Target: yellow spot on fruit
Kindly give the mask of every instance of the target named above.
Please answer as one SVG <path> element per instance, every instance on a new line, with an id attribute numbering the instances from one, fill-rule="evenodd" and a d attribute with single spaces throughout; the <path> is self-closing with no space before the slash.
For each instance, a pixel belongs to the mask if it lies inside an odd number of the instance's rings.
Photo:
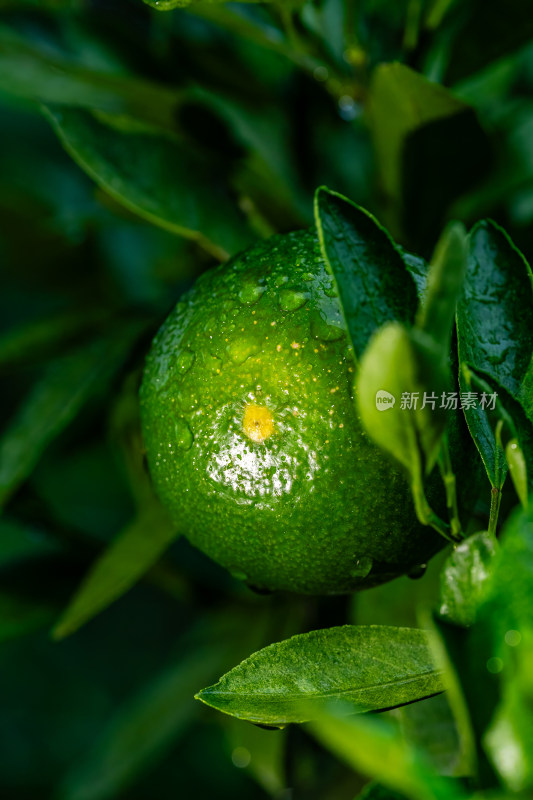
<path id="1" fill-rule="evenodd" d="M 266 407 L 253 404 L 248 404 L 245 409 L 242 426 L 246 436 L 254 442 L 261 443 L 271 436 L 274 431 L 274 420 L 272 414 Z"/>

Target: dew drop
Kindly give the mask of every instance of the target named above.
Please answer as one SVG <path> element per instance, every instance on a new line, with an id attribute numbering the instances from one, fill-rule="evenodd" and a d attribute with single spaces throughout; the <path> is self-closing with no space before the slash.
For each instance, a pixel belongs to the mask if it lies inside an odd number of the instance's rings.
<path id="1" fill-rule="evenodd" d="M 364 556 L 357 559 L 354 566 L 350 571 L 350 576 L 354 578 L 363 578 L 367 576 L 370 572 L 372 568 L 373 562 L 373 558 Z"/>
<path id="2" fill-rule="evenodd" d="M 258 352 L 260 348 L 258 343 L 249 339 L 236 339 L 230 343 L 227 348 L 228 354 L 230 358 L 235 364 L 239 365 L 243 363 L 251 356 Z"/>
<path id="3" fill-rule="evenodd" d="M 280 291 L 279 296 L 279 305 L 281 310 L 289 312 L 297 310 L 305 305 L 308 298 L 304 293 L 290 289 L 285 289 Z"/>
<path id="4" fill-rule="evenodd" d="M 258 302 L 266 289 L 266 286 L 260 285 L 256 283 L 245 282 L 238 294 L 239 299 L 243 304 L 252 305 Z"/>
<path id="5" fill-rule="evenodd" d="M 183 418 L 179 418 L 175 424 L 176 446 L 183 451 L 188 451 L 192 446 L 194 438 L 193 434 L 187 422 Z"/>
<path id="6" fill-rule="evenodd" d="M 189 350 L 184 350 L 179 354 L 177 361 L 177 368 L 180 375 L 185 375 L 191 368 L 195 360 L 195 353 Z"/>
<path id="7" fill-rule="evenodd" d="M 204 364 L 206 369 L 211 372 L 215 374 L 220 374 L 223 366 L 223 362 L 221 358 L 208 354 L 204 354 L 203 357 Z"/>
<path id="8" fill-rule="evenodd" d="M 413 580 L 417 580 L 421 578 L 425 575 L 427 568 L 427 564 L 421 564 L 413 567 L 407 574 L 408 577 Z"/>

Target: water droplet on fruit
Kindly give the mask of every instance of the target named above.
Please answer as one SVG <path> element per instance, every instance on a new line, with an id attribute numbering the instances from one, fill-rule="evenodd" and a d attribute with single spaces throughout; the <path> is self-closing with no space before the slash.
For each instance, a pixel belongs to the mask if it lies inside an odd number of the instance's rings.
<path id="1" fill-rule="evenodd" d="M 329 323 L 320 313 L 316 312 L 311 316 L 310 330 L 311 328 L 311 334 L 314 338 L 330 342 L 337 341 L 344 337 L 345 333 L 342 327 Z"/>
<path id="2" fill-rule="evenodd" d="M 230 343 L 227 348 L 228 354 L 230 358 L 235 364 L 239 365 L 243 363 L 252 355 L 258 352 L 260 348 L 259 344 L 255 341 L 248 339 L 236 339 Z"/>
<path id="3" fill-rule="evenodd" d="M 221 358 L 208 354 L 204 354 L 203 357 L 204 364 L 206 369 L 211 372 L 215 374 L 220 374 L 223 366 L 223 362 Z"/>
<path id="4" fill-rule="evenodd" d="M 185 375 L 189 371 L 193 364 L 195 360 L 195 353 L 189 350 L 184 350 L 179 354 L 177 361 L 177 368 L 180 375 Z"/>
<path id="5" fill-rule="evenodd" d="M 357 559 L 354 565 L 350 571 L 350 576 L 354 578 L 363 578 L 367 576 L 370 572 L 372 568 L 373 562 L 373 558 L 364 556 Z"/>
<path id="6" fill-rule="evenodd" d="M 427 564 L 420 564 L 412 568 L 408 573 L 408 578 L 415 580 L 419 579 L 423 577 L 427 569 Z"/>
<path id="7" fill-rule="evenodd" d="M 250 282 L 245 282 L 239 292 L 238 298 L 243 304 L 250 305 L 257 303 L 266 289 L 266 286 Z"/>
<path id="8" fill-rule="evenodd" d="M 279 296 L 279 303 L 281 310 L 289 312 L 297 310 L 305 305 L 308 298 L 304 293 L 290 289 L 285 289 L 280 291 Z"/>
<path id="9" fill-rule="evenodd" d="M 179 418 L 175 424 L 176 446 L 182 450 L 187 451 L 191 448 L 194 438 L 193 434 L 187 422 L 183 418 Z"/>

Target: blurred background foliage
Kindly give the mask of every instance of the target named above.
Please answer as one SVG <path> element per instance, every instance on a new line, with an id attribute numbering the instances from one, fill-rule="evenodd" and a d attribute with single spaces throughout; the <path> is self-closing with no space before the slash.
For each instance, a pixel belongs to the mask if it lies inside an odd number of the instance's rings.
<path id="1" fill-rule="evenodd" d="M 313 189 L 323 183 L 370 209 L 406 248 L 428 255 L 446 219 L 459 218 L 468 225 L 486 215 L 503 225 L 531 261 L 533 244 L 533 15 L 522 0 L 281 0 L 268 4 L 202 4 L 161 14 L 139 0 L 0 0 L 0 364 L 2 423 L 0 444 L 0 794 L 3 800 L 208 797 L 349 800 L 366 782 L 335 760 L 303 730 L 267 731 L 220 716 L 192 700 L 193 694 L 257 648 L 297 632 L 347 622 L 415 625 L 418 612 L 437 600 L 439 558 L 417 582 L 404 578 L 352 598 L 298 598 L 255 595 L 178 538 L 158 562 L 158 548 L 142 558 L 153 565 L 137 586 L 70 637 L 53 642 L 50 632 L 92 563 L 119 534 L 168 543 L 168 523 L 152 499 L 142 464 L 136 397 L 144 353 L 166 314 L 201 272 L 261 236 L 311 225 Z M 457 748 L 446 700 L 437 698 L 391 714 L 406 736 L 423 745 L 436 767 L 454 775 Z M 58 632 L 66 635 L 115 598 L 104 592 L 92 609 Z M 117 577 L 115 596 L 128 588 Z"/>

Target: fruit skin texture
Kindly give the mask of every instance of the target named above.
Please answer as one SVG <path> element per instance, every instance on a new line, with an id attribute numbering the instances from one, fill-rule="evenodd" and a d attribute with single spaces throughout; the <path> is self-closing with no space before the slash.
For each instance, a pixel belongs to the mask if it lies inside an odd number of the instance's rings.
<path id="1" fill-rule="evenodd" d="M 156 490 L 182 533 L 204 553 L 256 588 L 314 594 L 342 593 L 383 582 L 423 562 L 444 545 L 444 539 L 417 522 L 407 481 L 403 473 L 373 444 L 361 428 L 352 397 L 355 364 L 331 276 L 326 271 L 314 232 L 306 231 L 272 237 L 203 275 L 170 315 L 155 338 L 147 360 L 141 392 L 141 413 L 149 466 Z"/>

